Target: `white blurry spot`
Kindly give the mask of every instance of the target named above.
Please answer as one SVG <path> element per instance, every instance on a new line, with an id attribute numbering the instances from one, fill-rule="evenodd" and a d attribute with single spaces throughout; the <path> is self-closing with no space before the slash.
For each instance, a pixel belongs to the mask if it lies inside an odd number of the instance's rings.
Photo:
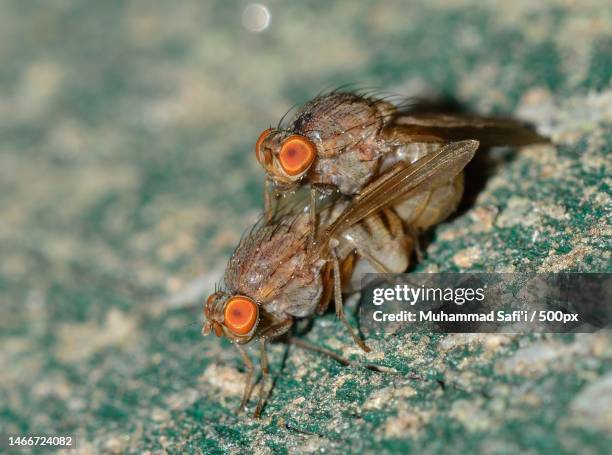
<path id="1" fill-rule="evenodd" d="M 254 32 L 260 32 L 268 28 L 271 16 L 267 7 L 263 5 L 254 3 L 247 6 L 244 10 L 242 16 L 242 25 L 248 30 Z"/>

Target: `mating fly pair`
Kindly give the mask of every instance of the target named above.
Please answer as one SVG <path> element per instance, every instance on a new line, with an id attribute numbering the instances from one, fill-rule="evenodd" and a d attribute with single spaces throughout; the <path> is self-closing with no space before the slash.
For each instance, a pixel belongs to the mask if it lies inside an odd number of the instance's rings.
<path id="1" fill-rule="evenodd" d="M 323 314 L 333 298 L 336 314 L 356 343 L 366 352 L 369 348 L 345 319 L 342 294 L 359 290 L 361 274 L 372 272 L 400 273 L 406 271 L 418 234 L 443 220 L 457 207 L 463 192 L 463 168 L 472 159 L 481 140 L 488 145 L 504 143 L 517 145 L 536 141 L 537 135 L 516 122 L 489 118 L 418 114 L 400 110 L 387 101 L 345 92 L 334 92 L 315 98 L 301 109 L 288 127 L 263 131 L 256 143 L 256 157 L 267 173 L 265 196 L 266 213 L 241 241 L 231 257 L 224 276 L 224 287 L 210 296 L 205 305 L 204 335 L 212 331 L 233 341 L 249 370 L 239 410 L 246 406 L 253 389 L 253 365 L 242 345 L 258 339 L 261 355 L 262 381 L 255 417 L 262 411 L 268 374 L 266 342 L 287 333 L 296 320 Z M 278 195 L 292 193 L 305 184 L 311 188 L 308 202 L 296 200 L 286 204 L 275 204 Z M 328 196 L 323 204 L 316 204 L 320 193 Z"/>

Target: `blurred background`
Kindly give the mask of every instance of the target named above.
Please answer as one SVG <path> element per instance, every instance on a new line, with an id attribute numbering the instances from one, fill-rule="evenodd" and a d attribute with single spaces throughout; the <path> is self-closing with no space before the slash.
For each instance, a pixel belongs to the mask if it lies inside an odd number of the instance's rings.
<path id="1" fill-rule="evenodd" d="M 436 230 L 420 270 L 610 271 L 610 189 L 612 12 L 608 1 L 480 2 L 470 0 L 291 2 L 269 1 L 262 5 L 239 1 L 6 1 L 0 2 L 0 433 L 77 433 L 81 452 L 162 450 L 216 452 L 254 450 L 258 453 L 319 450 L 442 451 L 446 447 L 504 453 L 525 449 L 596 453 L 609 446 L 612 427 L 612 344 L 609 335 L 434 335 L 427 337 L 405 334 L 373 340 L 372 361 L 429 378 L 426 382 L 339 366 L 329 359 L 277 345 L 271 351 L 276 382 L 262 421 L 234 416 L 245 373 L 229 343 L 200 337 L 201 303 L 222 275 L 226 262 L 244 230 L 254 222 L 262 208 L 263 173 L 254 159 L 253 144 L 261 131 L 277 121 L 292 105 L 304 102 L 326 88 L 353 83 L 410 96 L 451 98 L 473 112 L 506 114 L 530 121 L 553 144 L 492 151 L 479 195 L 465 211 Z M 317 321 L 307 338 L 360 359 L 331 313 Z M 437 379 L 456 386 L 440 389 Z"/>

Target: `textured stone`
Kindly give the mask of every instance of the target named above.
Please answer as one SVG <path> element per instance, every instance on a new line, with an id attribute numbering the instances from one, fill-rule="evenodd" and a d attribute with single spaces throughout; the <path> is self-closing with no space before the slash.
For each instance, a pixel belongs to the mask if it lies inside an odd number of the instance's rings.
<path id="1" fill-rule="evenodd" d="M 466 111 L 512 115 L 531 122 L 552 144 L 483 152 L 483 169 L 468 169 L 466 202 L 459 212 L 432 232 L 420 271 L 610 271 L 612 103 L 610 54 L 612 21 L 609 2 L 435 0 L 427 3 L 361 1 L 270 3 L 271 24 L 263 33 L 253 34 L 240 27 L 243 4 L 223 1 L 27 2 L 16 0 L 0 3 L 0 319 L 0 430 L 9 433 L 76 433 L 83 453 L 138 453 L 147 452 L 197 453 L 404 452 L 556 452 L 606 453 L 610 446 L 610 374 L 612 363 L 610 335 L 465 336 L 396 334 L 368 340 L 375 352 L 364 358 L 331 312 L 319 318 L 303 337 L 362 362 L 377 363 L 397 373 L 378 373 L 358 366 L 344 367 L 324 356 L 280 344 L 269 347 L 274 386 L 260 421 L 235 414 L 245 374 L 238 354 L 225 340 L 201 337 L 202 301 L 218 281 L 233 247 L 262 210 L 262 173 L 253 156 L 254 139 L 295 103 L 302 103 L 324 88 L 354 82 L 413 97 L 451 96 Z"/>

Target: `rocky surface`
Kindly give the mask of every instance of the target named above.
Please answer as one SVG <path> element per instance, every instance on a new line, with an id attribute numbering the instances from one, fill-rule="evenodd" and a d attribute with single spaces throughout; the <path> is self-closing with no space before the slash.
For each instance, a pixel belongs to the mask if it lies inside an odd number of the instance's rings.
<path id="1" fill-rule="evenodd" d="M 332 313 L 320 318 L 303 337 L 361 362 L 371 361 L 398 373 L 379 373 L 358 367 L 343 367 L 327 357 L 278 344 L 270 347 L 274 386 L 261 420 L 235 415 L 245 374 L 238 355 L 227 342 L 201 336 L 202 300 L 221 277 L 228 255 L 262 208 L 262 174 L 251 152 L 256 136 L 293 104 L 303 102 L 324 88 L 354 82 L 412 96 L 450 96 L 470 111 L 512 115 L 531 121 L 552 144 L 489 151 L 482 170 L 468 173 L 468 197 L 461 211 L 432 233 L 420 271 L 610 271 L 612 100 L 610 59 L 612 15 L 606 1 L 432 1 L 422 5 L 402 2 L 270 2 L 271 26 L 257 35 L 242 28 L 240 2 L 97 1 L 32 3 L 15 0 L 0 3 L 0 371 L 0 433 L 76 433 L 83 453 L 111 452 L 292 453 L 396 450 L 434 453 L 448 451 L 605 453 L 612 443 L 612 337 L 607 333 L 572 335 L 414 335 L 407 332 L 368 340 L 374 352 L 363 358 Z"/>

